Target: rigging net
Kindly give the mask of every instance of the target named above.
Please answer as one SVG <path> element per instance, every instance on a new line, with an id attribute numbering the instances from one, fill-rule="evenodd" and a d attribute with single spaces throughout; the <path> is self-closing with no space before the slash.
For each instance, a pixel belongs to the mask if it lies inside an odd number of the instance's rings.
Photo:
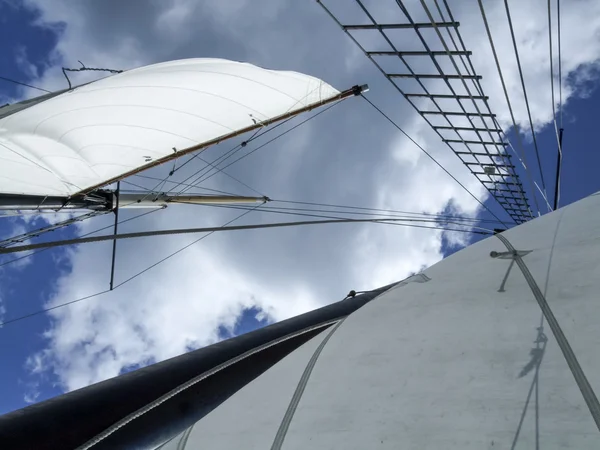
<path id="1" fill-rule="evenodd" d="M 320 1 L 321 6 L 419 114 L 440 138 L 459 158 L 517 224 L 523 223 L 534 216 L 522 184 L 506 148 L 510 145 L 490 108 L 487 97 L 483 91 L 480 81 L 482 77 L 475 72 L 470 58 L 471 52 L 466 49 L 459 31 L 459 23 L 454 21 L 445 1 L 450 21 L 434 21 L 416 22 L 400 0 L 395 2 L 406 21 L 400 23 L 379 23 L 360 0 L 354 0 L 363 19 L 353 23 L 344 23 Z M 455 35 L 455 49 L 450 49 L 439 29 L 445 29 Z M 454 57 L 465 58 L 471 67 L 462 72 Z M 401 39 L 398 33 L 407 31 L 411 34 L 409 39 Z M 423 29 L 434 30 L 433 38 L 424 34 Z M 425 13 L 430 13 L 422 1 Z M 399 60 L 403 69 L 397 70 Z M 384 48 L 376 42 L 383 42 Z M 422 70 L 426 65 L 430 70 Z"/>

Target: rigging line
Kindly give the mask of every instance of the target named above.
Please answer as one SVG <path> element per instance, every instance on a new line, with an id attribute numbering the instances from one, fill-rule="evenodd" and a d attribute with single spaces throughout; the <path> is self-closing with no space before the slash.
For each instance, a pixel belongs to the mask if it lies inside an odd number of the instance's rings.
<path id="1" fill-rule="evenodd" d="M 554 314 L 527 265 L 509 240 L 501 234 L 496 234 L 496 236 L 514 256 L 513 257 L 516 263 L 519 267 L 529 286 L 554 336 L 565 359 L 598 429 L 600 430 L 600 403 L 581 366 L 572 348 Z"/>
<path id="2" fill-rule="evenodd" d="M 482 0 L 478 0 L 480 10 L 486 30 L 499 75 L 505 96 L 513 124 L 519 147 L 522 151 L 522 157 L 526 167 L 526 171 L 531 187 L 533 199 L 539 215 L 541 215 L 541 210 L 539 206 L 531 172 L 528 166 L 525 151 L 519 129 L 517 126 L 513 111 L 499 61 L 485 12 Z"/>
<path id="3" fill-rule="evenodd" d="M 99 296 L 106 293 L 111 292 L 108 288 L 107 290 L 76 299 L 71 301 L 56 305 L 46 308 L 24 315 L 16 317 L 15 318 L 0 322 L 0 329 L 6 325 L 10 324 L 42 314 L 53 310 L 79 302 L 85 300 Z"/>
<path id="4" fill-rule="evenodd" d="M 90 211 L 77 216 L 72 217 L 53 223 L 49 223 L 39 228 L 33 229 L 20 234 L 9 237 L 0 241 L 0 248 L 4 246 L 12 245 L 12 244 L 29 240 L 46 232 L 53 231 L 73 224 L 98 215 L 106 214 L 108 212 L 102 211 Z"/>
<path id="5" fill-rule="evenodd" d="M 440 41 L 461 82 L 473 105 L 481 122 L 492 142 L 496 141 L 495 140 L 483 115 L 469 88 L 469 86 L 450 51 L 446 42 L 425 1 L 421 0 L 421 4 L 429 19 L 432 26 L 437 34 Z M 504 160 L 505 164 L 510 164 L 505 150 L 500 143 L 495 143 L 495 147 L 497 151 Z M 413 26 L 415 24 L 408 11 L 400 0 L 395 1 Z M 430 54 L 431 60 L 441 76 L 445 75 L 443 69 L 432 54 Z M 430 52 L 430 48 L 422 34 L 417 27 L 416 32 L 427 52 Z M 469 151 L 471 151 L 470 145 L 465 140 L 458 130 L 454 129 L 457 136 Z M 446 84 L 452 95 L 456 95 L 456 91 L 453 86 L 447 78 L 443 77 Z M 532 215 L 523 192 L 519 191 L 524 203 L 529 211 L 530 217 Z M 466 109 L 460 100 L 457 99 L 457 104 L 463 113 L 467 113 Z M 482 144 L 484 140 L 479 130 L 473 129 Z M 470 116 L 467 115 L 467 119 L 471 126 L 475 128 L 476 126 Z M 493 157 L 488 150 L 486 145 L 482 145 L 488 156 L 493 159 Z M 513 180 L 513 184 L 516 186 L 515 180 L 516 176 L 511 174 L 510 176 Z M 479 161 L 479 157 L 475 156 L 475 160 L 481 165 L 486 165 Z M 454 146 L 448 143 L 446 144 L 455 152 Z M 455 126 L 447 119 L 451 127 Z M 491 194 L 496 198 L 497 193 Z M 502 175 L 502 182 L 506 181 Z M 493 182 L 492 176 L 488 175 Z M 457 34 L 460 35 L 457 30 Z"/>
<path id="6" fill-rule="evenodd" d="M 293 116 L 275 124 L 274 126 L 256 130 L 249 139 L 245 140 L 211 162 L 213 164 L 218 165 L 230 158 L 250 142 L 261 137 L 275 129 L 294 119 L 297 116 Z M 180 184 L 185 186 L 198 187 L 193 184 L 185 184 L 185 182 L 192 178 L 196 177 L 205 171 L 209 167 L 206 165 L 183 180 Z M 185 192 L 183 188 L 179 193 Z M 201 152 L 196 153 L 198 156 Z M 197 182 L 198 178 L 193 182 Z M 177 185 L 174 189 L 178 187 Z"/>
<path id="7" fill-rule="evenodd" d="M 167 180 L 167 183 L 172 183 L 172 184 L 189 186 L 198 188 L 199 189 L 215 192 L 222 194 L 231 195 L 238 195 L 229 192 L 211 188 L 203 187 L 199 187 L 175 181 Z M 135 174 L 134 176 L 145 178 L 153 180 L 160 180 L 159 178 L 155 177 L 147 176 L 139 174 Z M 140 186 L 130 182 L 127 183 L 131 184 L 140 187 Z M 143 189 L 146 190 L 145 186 Z"/>
<path id="8" fill-rule="evenodd" d="M 2 263 L 0 263 L 0 267 L 4 266 L 9 264 L 23 259 L 28 258 L 36 254 L 49 250 L 49 248 L 45 248 L 33 252 L 10 260 Z M 150 211 L 145 212 L 124 220 L 117 222 L 120 224 L 125 223 L 130 221 L 158 211 L 163 208 L 158 209 L 153 209 Z M 81 235 L 81 237 L 85 237 L 100 231 L 111 228 L 115 225 L 112 224 L 107 226 L 106 226 Z"/>
<path id="9" fill-rule="evenodd" d="M 143 270 L 122 282 L 115 286 L 115 289 L 129 282 L 145 273 L 160 264 L 176 255 L 213 234 L 214 232 L 225 229 L 229 225 L 234 222 L 242 218 L 251 212 L 254 211 L 265 204 L 263 203 L 252 208 L 230 220 L 221 226 L 216 228 L 204 235 L 165 257 Z"/>
<path id="10" fill-rule="evenodd" d="M 491 142 L 495 142 L 493 135 L 470 89 L 468 84 L 460 70 L 444 38 L 442 33 L 428 7 L 425 0 L 421 0 L 421 4 L 427 15 L 451 63 L 459 77 L 466 92 L 482 123 L 483 127 L 487 129 L 487 133 Z M 496 142 L 494 145 L 496 151 L 501 154 L 496 156 L 502 159 L 505 164 L 511 165 L 505 149 L 501 144 Z M 398 4 L 412 24 L 414 23 L 407 10 L 400 0 L 396 0 Z M 441 76 L 445 73 L 433 55 L 429 55 Z M 425 39 L 417 28 L 416 32 L 428 52 L 430 50 L 426 44 Z M 471 151 L 469 146 L 462 135 L 455 129 L 457 135 L 466 147 Z M 456 95 L 456 92 L 450 83 L 448 79 L 444 79 L 452 95 Z M 461 101 L 457 99 L 457 103 L 463 112 L 467 112 Z M 478 130 L 474 130 L 482 144 L 484 140 Z M 486 145 L 483 145 L 485 151 L 492 160 L 494 159 L 488 150 Z M 525 205 L 527 205 L 527 200 L 521 191 L 521 196 Z M 474 127 L 475 125 L 469 116 L 467 116 L 469 123 Z M 485 165 L 474 155 L 475 160 L 481 165 Z M 515 178 L 509 171 L 509 178 Z M 453 145 L 448 146 L 454 151 Z M 503 175 L 501 180 L 504 181 Z"/>
<path id="11" fill-rule="evenodd" d="M 450 223 L 461 226 L 467 226 L 471 228 L 477 228 L 485 232 L 469 230 L 439 227 L 430 227 L 421 225 L 396 223 L 401 221 L 412 222 L 436 222 L 430 219 L 426 220 L 412 219 L 391 219 L 387 218 L 365 219 L 356 219 L 344 217 L 313 214 L 295 212 L 267 210 L 263 208 L 260 212 L 308 217 L 316 217 L 328 219 L 333 219 L 338 221 L 351 222 L 369 222 L 400 226 L 420 228 L 433 229 L 445 231 L 454 231 L 477 234 L 488 235 L 493 234 L 493 230 L 462 223 L 458 222 L 442 221 L 446 223 Z M 249 207 L 228 205 L 204 204 L 198 204 L 198 206 L 206 206 L 220 208 L 245 210 Z"/>
<path id="12" fill-rule="evenodd" d="M 267 127 L 264 129 L 258 129 L 247 139 L 240 144 L 242 147 L 256 139 L 261 137 L 271 131 L 295 118 L 294 116 L 278 123 L 271 127 Z M 175 172 L 181 168 L 193 159 L 197 157 L 201 153 L 198 153 L 195 155 L 179 167 L 173 170 Z M 230 150 L 227 154 L 223 155 L 219 158 L 217 160 L 229 154 L 233 150 Z M 234 156 L 230 155 L 225 158 L 225 160 L 232 156 Z M 218 164 L 215 160 L 213 163 Z"/>
<path id="13" fill-rule="evenodd" d="M 497 119 L 493 116 L 492 121 L 496 127 L 499 136 L 503 142 L 506 142 L 525 170 L 527 170 L 527 167 L 516 150 L 513 145 L 504 132 Z M 467 73 L 475 74 L 474 66 L 469 55 L 464 57 L 460 54 L 460 58 Z M 475 85 L 475 89 L 483 96 L 483 89 L 479 80 L 472 80 L 473 84 Z M 443 0 L 451 21 L 455 21 L 449 6 L 447 0 Z M 457 35 L 462 47 L 462 50 L 467 51 L 461 35 L 457 30 Z M 459 49 L 451 34 L 449 29 L 446 29 L 454 45 L 454 49 L 458 51 Z M 441 17 L 442 17 L 442 21 L 446 21 L 437 0 L 435 0 Z M 483 101 L 489 113 L 491 113 L 491 109 L 489 105 L 488 100 L 484 98 Z M 540 194 L 545 200 L 548 205 L 547 196 L 540 189 Z M 467 60 L 471 69 L 470 72 L 466 65 L 465 60 Z M 511 175 L 509 171 L 510 176 L 514 178 L 516 177 L 516 173 Z M 523 199 L 523 195 L 521 192 L 521 196 Z"/>
<path id="14" fill-rule="evenodd" d="M 214 174 L 221 172 L 222 173 L 233 180 L 246 187 L 254 192 L 260 196 L 265 197 L 266 197 L 266 195 L 253 188 L 247 184 L 230 174 L 226 172 L 224 172 L 224 169 L 219 168 L 216 166 L 200 157 L 199 159 L 209 165 L 213 168 L 217 170 Z M 185 187 L 182 192 L 188 191 L 191 187 Z M 209 175 L 209 177 L 207 179 L 211 177 Z"/>
<path id="15" fill-rule="evenodd" d="M 558 138 L 558 148 L 557 163 L 555 187 L 554 204 L 556 210 L 559 206 L 560 194 L 560 182 L 561 168 L 563 155 L 562 152 L 563 130 L 562 111 L 563 108 L 562 103 L 562 71 L 561 48 L 561 36 L 560 13 L 560 0 L 557 0 L 557 9 L 558 41 L 558 48 L 559 92 L 559 96 L 560 128 Z M 556 119 L 554 119 L 554 120 L 556 129 Z"/>
<path id="16" fill-rule="evenodd" d="M 357 40 L 340 21 L 336 18 L 322 2 L 321 0 L 316 0 L 332 19 L 361 50 L 367 57 L 388 80 L 392 85 L 421 116 L 426 123 L 431 127 L 442 140 L 445 139 L 442 133 L 436 129 L 434 124 L 419 109 L 419 108 L 399 86 L 373 57 Z M 385 40 L 404 65 L 411 76 L 415 76 L 416 74 L 410 65 L 400 54 L 399 50 L 391 41 L 383 31 L 379 29 L 380 33 Z M 507 207 L 502 206 L 513 221 L 523 220 L 519 213 L 509 212 Z M 379 26 L 376 21 L 359 0 L 356 1 L 375 26 Z M 426 95 L 431 95 L 427 88 L 419 78 L 415 79 Z M 513 175 L 513 181 L 502 180 L 507 185 L 511 184 L 521 188 L 520 183 L 516 183 L 517 177 Z M 440 112 L 444 112 L 435 99 L 430 100 Z M 499 194 L 495 194 L 484 184 L 485 188 L 489 191 L 491 196 L 495 198 Z M 448 117 L 443 116 L 450 127 L 454 126 Z M 464 49 L 464 44 L 459 32 L 457 35 Z M 520 188 L 517 191 L 523 198 L 524 194 Z M 532 216 L 530 209 L 529 212 L 530 216 Z M 470 59 L 468 59 L 470 64 L 472 65 Z M 472 126 L 475 125 L 470 121 Z M 467 149 L 470 146 L 466 145 Z"/>
<path id="17" fill-rule="evenodd" d="M 0 322 L 0 329 L 5 325 L 17 322 L 38 315 L 66 306 L 99 296 L 112 291 L 109 289 L 103 291 L 83 297 L 67 302 L 47 308 L 41 309 L 32 313 L 28 314 L 4 321 Z M 113 291 L 132 280 L 186 249 L 210 235 L 215 231 L 208 233 L 198 239 L 174 252 L 133 276 L 127 279 L 114 287 Z M 262 205 L 257 205 L 257 206 L 241 214 L 224 224 L 221 228 L 226 226 L 248 214 Z M 139 217 L 150 213 L 145 213 L 135 217 Z M 104 228 L 111 228 L 114 225 L 110 225 Z M 127 220 L 132 220 L 132 218 Z"/>
<path id="18" fill-rule="evenodd" d="M 471 217 L 436 214 L 420 212 L 419 213 L 388 209 L 369 208 L 363 207 L 328 204 L 324 203 L 307 202 L 275 199 L 271 199 L 272 204 L 274 202 L 296 204 L 330 207 L 352 209 L 382 212 L 386 213 L 409 214 L 443 218 L 460 219 L 480 222 L 495 223 L 501 223 L 501 222 L 489 219 L 482 219 Z"/>
<path id="19" fill-rule="evenodd" d="M 555 101 L 554 88 L 554 81 L 553 58 L 552 31 L 551 10 L 551 0 L 548 0 L 548 16 L 549 38 L 549 51 L 550 67 L 551 89 L 552 108 L 554 125 L 557 142 L 559 145 L 559 152 L 563 153 L 560 147 L 558 129 L 556 121 Z"/>
<path id="20" fill-rule="evenodd" d="M 133 204 L 141 202 L 145 200 L 154 194 L 160 194 L 160 192 L 156 190 L 159 186 L 164 187 L 164 185 L 167 179 L 171 176 L 169 172 L 165 178 L 160 180 L 153 188 L 149 190 L 145 188 L 142 188 L 147 191 L 146 195 L 144 195 L 141 199 L 133 201 L 129 203 L 119 206 L 122 207 L 126 207 Z M 137 187 L 142 187 L 138 185 Z"/>
<path id="21" fill-rule="evenodd" d="M 203 152 L 198 152 L 190 158 L 179 167 L 173 169 L 171 175 L 176 172 L 182 168 L 194 159 L 199 158 L 199 155 Z M 260 130 L 261 129 L 257 129 L 252 135 L 248 141 L 243 142 L 247 142 L 253 139 Z"/>
<path id="22" fill-rule="evenodd" d="M 324 113 L 340 103 L 340 100 L 331 104 L 326 108 L 322 109 L 316 113 L 283 132 L 244 155 L 231 162 L 227 165 L 219 170 L 221 171 L 229 167 L 239 161 L 249 156 L 269 144 L 283 136 L 299 127 L 309 121 Z M 198 181 L 197 183 L 201 183 L 206 181 L 219 172 L 215 172 L 210 175 Z"/>
<path id="23" fill-rule="evenodd" d="M 207 164 L 201 168 L 197 170 L 179 183 L 180 187 L 181 185 L 197 187 L 190 183 L 185 184 L 189 180 L 195 177 L 197 181 L 197 176 L 208 169 Z M 233 147 L 227 152 L 211 162 L 218 164 L 220 160 L 233 152 L 236 152 L 240 147 L 241 149 L 241 144 L 237 144 L 237 145 Z M 178 193 L 181 193 L 185 190 L 183 189 Z M 174 189 L 177 189 L 179 186 L 175 186 Z"/>
<path id="24" fill-rule="evenodd" d="M 509 7 L 508 0 L 504 0 L 505 7 L 513 45 L 520 77 L 522 87 L 531 131 L 539 170 L 542 183 L 542 187 L 545 193 L 547 191 L 543 174 L 539 152 L 530 109 L 523 73 L 518 50 Z"/>
<path id="25" fill-rule="evenodd" d="M 465 57 L 461 54 L 458 56 L 464 68 L 467 75 L 476 75 L 473 66 L 471 72 L 469 69 L 465 61 Z M 446 31 L 454 47 L 454 51 L 459 51 L 458 46 L 451 32 L 451 28 L 446 26 Z M 473 79 L 472 82 L 476 92 L 483 97 L 484 95 L 483 91 L 479 82 L 475 79 Z M 438 0 L 434 0 L 436 8 L 440 16 L 442 22 L 446 21 L 445 17 L 442 11 Z M 448 11 L 452 21 L 454 21 L 448 5 L 446 1 L 444 0 L 445 6 Z M 457 29 L 455 31 L 458 37 L 461 38 Z"/>
<path id="26" fill-rule="evenodd" d="M 41 88 L 25 83 L 9 78 L 0 75 L 0 79 L 6 81 L 16 84 L 31 88 L 48 93 L 52 93 L 52 91 Z"/>
<path id="27" fill-rule="evenodd" d="M 557 16 L 558 38 L 558 60 L 559 82 L 559 109 L 560 117 L 559 121 L 561 130 L 563 128 L 562 111 L 562 71 L 561 48 L 561 25 L 560 20 L 561 16 L 560 11 L 560 0 L 557 0 Z"/>
<path id="28" fill-rule="evenodd" d="M 360 96 L 364 99 L 385 118 L 412 142 L 421 150 L 437 165 L 455 181 L 472 197 L 503 225 L 509 227 L 500 219 L 482 202 L 470 191 L 439 162 L 419 144 L 411 137 L 397 124 L 387 115 L 366 97 L 363 95 Z"/>
<path id="29" fill-rule="evenodd" d="M 200 176 L 193 181 L 191 185 L 196 185 L 205 181 L 209 179 L 213 176 L 220 172 L 226 173 L 224 170 L 229 167 L 233 164 L 246 157 L 267 145 L 282 136 L 293 130 L 301 125 L 305 123 L 309 120 L 330 109 L 334 106 L 340 102 L 335 102 L 326 108 L 322 110 L 310 117 L 297 124 L 293 127 L 280 134 L 246 154 L 239 158 L 233 161 L 224 167 L 220 168 L 216 167 L 217 172 L 210 173 L 210 171 L 207 172 L 207 174 Z M 231 154 L 217 164 L 219 164 L 227 159 L 234 154 Z M 188 188 L 182 190 L 181 193 L 185 192 L 190 189 Z M 240 145 L 243 147 L 244 142 Z M 251 188 L 253 191 L 257 192 L 257 191 Z M 259 193 L 261 195 L 265 194 Z M 287 119 L 291 120 L 292 118 Z"/>
<path id="30" fill-rule="evenodd" d="M 313 208 L 302 208 L 280 207 L 267 206 L 262 209 L 262 211 L 275 211 L 279 210 L 298 211 L 325 213 L 343 214 L 382 217 L 389 217 L 409 220 L 415 220 L 436 222 L 444 222 L 447 220 L 453 220 L 458 221 L 467 225 L 474 223 L 478 223 L 478 221 L 469 218 L 453 217 L 449 216 L 444 218 L 443 216 L 439 217 L 432 217 L 422 216 L 415 213 L 412 215 L 404 216 L 396 214 L 378 213 L 380 214 L 373 213 L 354 211 L 329 210 Z"/>
<path id="31" fill-rule="evenodd" d="M 125 180 L 121 182 L 140 188 L 140 190 L 126 190 L 134 193 L 147 192 L 147 188 L 141 185 Z M 198 189 L 203 189 L 221 194 L 229 195 L 233 196 L 237 196 L 238 194 L 228 192 L 224 191 L 206 188 L 196 187 Z M 176 196 L 180 194 L 168 190 L 162 193 L 167 195 Z M 205 195 L 205 193 L 201 193 L 198 195 Z M 157 178 L 151 177 L 151 179 L 159 179 Z M 261 194 L 261 197 L 265 197 L 265 196 Z M 176 182 L 170 182 L 173 183 L 178 183 Z M 209 195 L 214 195 L 213 193 Z"/>
<path id="32" fill-rule="evenodd" d="M 126 282 L 138 276 L 193 244 L 217 231 L 233 231 L 288 227 L 307 225 L 314 225 L 336 223 L 377 223 L 410 227 L 434 229 L 443 229 L 439 227 L 432 227 L 410 224 L 401 224 L 396 222 L 416 221 L 427 222 L 423 220 L 392 219 L 388 218 L 376 219 L 365 219 L 343 218 L 332 216 L 319 215 L 274 211 L 264 211 L 269 212 L 303 216 L 322 217 L 334 217 L 330 220 L 287 222 L 226 226 L 233 221 L 254 210 L 261 205 L 251 209 L 240 207 L 230 209 L 241 209 L 247 212 L 222 226 L 216 227 L 187 228 L 183 229 L 173 229 L 126 233 L 115 235 L 106 235 L 82 238 L 69 239 L 36 244 L 31 244 L 0 249 L 0 254 L 12 253 L 37 249 L 106 241 L 136 238 L 182 234 L 207 233 L 206 235 L 179 250 L 168 257 L 158 262 L 124 282 Z M 445 231 L 465 232 L 469 233 L 491 235 L 492 233 L 483 228 L 487 232 L 453 228 Z M 125 283 L 120 283 L 116 288 Z M 456 223 L 460 226 L 464 224 Z"/>

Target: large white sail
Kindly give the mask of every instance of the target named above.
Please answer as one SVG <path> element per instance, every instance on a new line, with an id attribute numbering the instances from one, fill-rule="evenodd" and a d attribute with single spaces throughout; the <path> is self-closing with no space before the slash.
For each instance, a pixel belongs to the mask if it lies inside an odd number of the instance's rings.
<path id="1" fill-rule="evenodd" d="M 188 148 L 212 141 L 281 115 L 305 108 L 339 94 L 337 90 L 319 79 L 295 72 L 267 70 L 250 64 L 218 59 L 187 59 L 156 64 L 128 71 L 84 85 L 8 114 L 0 115 L 0 193 L 48 196 L 68 196 L 102 184 Z"/>
<path id="2" fill-rule="evenodd" d="M 207 448 L 335 449 L 517 449 L 546 448 L 599 449 L 598 429 L 589 408 L 595 401 L 581 390 L 551 325 L 543 317 L 532 286 L 538 285 L 593 390 L 600 390 L 600 331 L 598 327 L 598 221 L 600 217 L 600 195 L 594 195 L 547 215 L 477 243 L 441 261 L 406 283 L 401 283 L 309 341 L 247 385 L 175 439 L 164 445 L 163 450 Z M 506 253 L 511 244 L 519 254 L 525 270 Z"/>

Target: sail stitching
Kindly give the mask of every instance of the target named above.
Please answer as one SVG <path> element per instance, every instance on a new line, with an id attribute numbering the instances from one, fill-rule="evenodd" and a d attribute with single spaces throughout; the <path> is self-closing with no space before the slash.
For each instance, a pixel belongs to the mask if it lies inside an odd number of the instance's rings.
<path id="1" fill-rule="evenodd" d="M 341 320 L 337 318 L 320 324 L 312 326 L 291 334 L 281 337 L 263 345 L 248 351 L 217 366 L 199 375 L 184 383 L 148 404 L 127 416 L 107 429 L 77 448 L 76 450 L 86 450 L 94 446 L 132 421 L 164 403 L 194 385 L 226 368 L 255 354 L 293 338 L 320 328 L 327 327 Z"/>
<path id="2" fill-rule="evenodd" d="M 323 340 L 313 354 L 306 367 L 297 386 L 280 425 L 270 450 L 280 450 L 289 428 L 290 424 L 313 370 L 320 355 L 323 349 L 336 330 L 341 326 L 345 319 L 341 319 Z"/>
<path id="3" fill-rule="evenodd" d="M 575 355 L 559 324 L 529 269 L 510 241 L 500 234 L 494 235 L 500 239 L 510 252 L 513 252 L 514 259 L 524 276 L 546 319 L 561 350 L 593 418 L 600 432 L 600 404 L 597 397 Z"/>

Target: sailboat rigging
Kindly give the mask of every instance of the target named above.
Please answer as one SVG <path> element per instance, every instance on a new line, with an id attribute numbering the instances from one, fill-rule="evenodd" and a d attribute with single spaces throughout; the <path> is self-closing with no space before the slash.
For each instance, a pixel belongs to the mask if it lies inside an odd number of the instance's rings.
<path id="1" fill-rule="evenodd" d="M 0 157 L 8 162 L 0 168 L 0 209 L 8 211 L 85 211 L 80 215 L 0 242 L 0 254 L 39 251 L 58 246 L 113 241 L 110 291 L 144 272 L 113 287 L 116 240 L 175 234 L 208 233 L 188 246 L 213 233 L 324 224 L 367 223 L 418 227 L 490 236 L 404 279 L 373 290 L 352 290 L 344 299 L 307 313 L 57 397 L 0 417 L 0 442 L 11 448 L 74 448 L 79 450 L 125 448 L 176 450 L 204 448 L 329 448 L 360 449 L 371 448 L 466 449 L 559 446 L 582 449 L 599 447 L 600 407 L 595 389 L 600 389 L 600 359 L 596 356 L 600 336 L 593 312 L 597 307 L 600 195 L 596 194 L 559 209 L 563 127 L 556 124 L 553 83 L 551 97 L 559 150 L 553 202 L 548 196 L 508 3 L 505 7 L 538 163 L 530 166 L 482 1 L 477 1 L 518 145 L 514 146 L 494 111 L 447 0 L 414 2 L 415 12 L 399 0 L 395 2 L 403 21 L 381 23 L 362 0 L 353 0 L 361 20 L 346 22 L 322 0 L 316 0 L 322 9 L 472 174 L 509 218 L 500 218 L 365 94 L 367 84 L 340 91 L 319 79 L 300 73 L 268 70 L 249 64 L 217 59 L 194 59 L 165 62 L 115 74 L 88 84 L 51 93 L 0 111 Z M 480 220 L 451 213 L 431 214 L 269 198 L 257 191 L 254 197 L 215 191 L 209 195 L 190 191 L 248 154 L 223 165 L 252 140 L 296 115 L 360 95 L 388 122 L 392 124 L 494 217 Z M 223 225 L 118 233 L 119 210 L 133 207 L 157 211 L 173 204 L 237 209 L 243 213 Z M 114 211 L 113 233 L 25 243 L 51 231 Z M 208 147 L 251 132 L 255 134 L 180 182 L 169 178 Z M 310 217 L 303 221 L 248 224 L 231 223 L 257 209 L 264 213 Z M 165 178 L 140 173 L 187 155 L 190 159 L 173 167 Z M 134 193 L 123 189 L 131 175 L 155 185 Z M 393 36 L 392 30 L 410 30 L 419 48 L 412 48 Z M 356 37 L 357 31 L 381 37 L 378 46 Z M 108 292 L 103 292 L 50 307 L 59 308 Z M 553 51 L 549 1 L 550 56 Z M 420 62 L 430 63 L 431 71 L 424 71 Z M 560 12 L 558 8 L 560 72 Z M 390 70 L 390 59 L 400 64 Z"/>

